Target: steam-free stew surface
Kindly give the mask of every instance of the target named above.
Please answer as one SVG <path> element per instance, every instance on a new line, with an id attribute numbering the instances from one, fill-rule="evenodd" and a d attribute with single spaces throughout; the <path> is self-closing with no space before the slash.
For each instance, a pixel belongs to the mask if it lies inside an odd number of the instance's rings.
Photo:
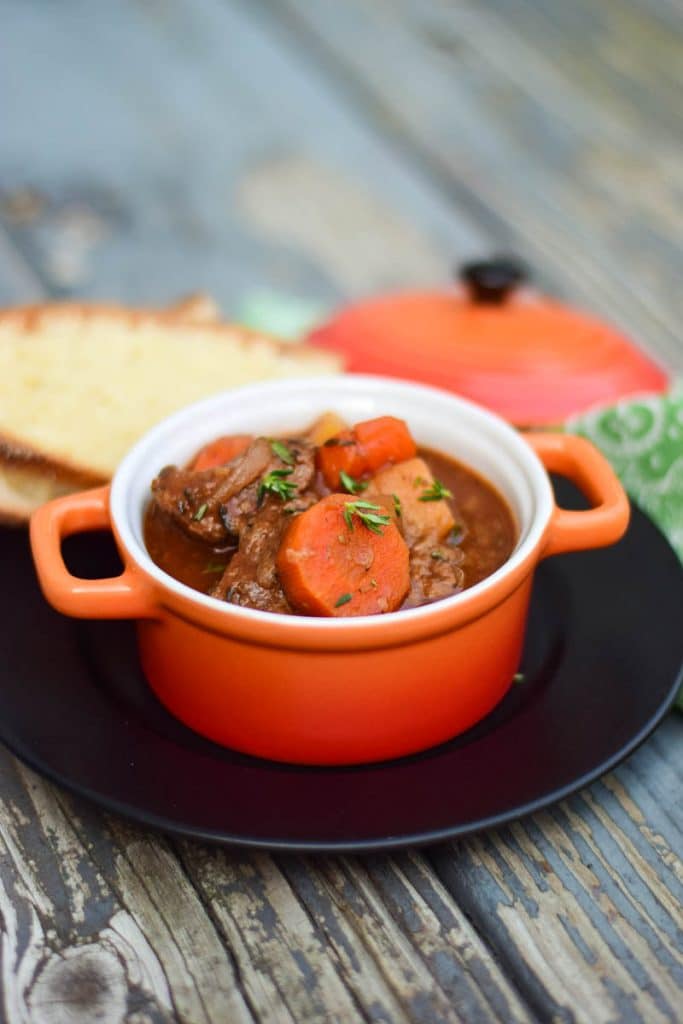
<path id="1" fill-rule="evenodd" d="M 418 453 L 427 463 L 433 474 L 454 497 L 446 501 L 452 512 L 457 525 L 448 539 L 448 545 L 455 545 L 462 553 L 463 589 L 472 586 L 492 573 L 504 563 L 512 552 L 516 539 L 516 529 L 513 517 L 505 501 L 492 485 L 457 461 L 432 450 L 421 448 Z M 210 593 L 225 570 L 236 549 L 236 545 L 226 544 L 212 546 L 188 536 L 176 524 L 154 501 L 147 508 L 144 528 L 145 542 L 151 556 L 157 565 L 176 579 L 203 593 Z M 418 603 L 410 593 L 401 606 L 405 609 Z"/>

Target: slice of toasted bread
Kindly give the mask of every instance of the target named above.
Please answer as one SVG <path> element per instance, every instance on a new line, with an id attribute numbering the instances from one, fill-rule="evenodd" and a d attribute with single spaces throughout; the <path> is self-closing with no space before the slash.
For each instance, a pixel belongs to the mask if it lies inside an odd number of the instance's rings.
<path id="1" fill-rule="evenodd" d="M 116 306 L 55 303 L 0 311 L 0 523 L 24 523 L 37 506 L 55 496 L 109 480 L 123 455 L 148 428 L 180 407 L 209 394 L 262 379 L 337 372 L 341 362 L 333 355 L 306 346 L 288 344 L 249 329 L 219 322 L 216 306 L 205 296 L 193 296 L 164 311 L 130 310 Z"/>

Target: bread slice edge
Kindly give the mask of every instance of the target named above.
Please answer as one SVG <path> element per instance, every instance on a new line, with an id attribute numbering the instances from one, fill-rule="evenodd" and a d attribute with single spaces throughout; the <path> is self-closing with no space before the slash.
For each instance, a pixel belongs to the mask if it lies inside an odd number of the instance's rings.
<path id="1" fill-rule="evenodd" d="M 266 333 L 220 320 L 217 306 L 210 297 L 202 293 L 194 293 L 163 309 L 133 309 L 110 303 L 49 302 L 26 305 L 0 310 L 0 334 L 3 327 L 26 334 L 27 345 L 33 332 L 49 330 L 51 324 L 65 317 L 118 319 L 124 329 L 149 323 L 175 331 L 187 326 L 215 336 L 218 343 L 223 339 L 248 347 L 252 344 L 267 344 L 276 354 L 295 361 L 319 360 L 327 363 L 329 368 L 321 371 L 333 373 L 341 369 L 341 360 L 332 353 L 303 344 L 288 343 Z M 0 524 L 18 526 L 26 524 L 35 508 L 53 498 L 106 483 L 108 477 L 63 455 L 41 450 L 0 426 Z"/>

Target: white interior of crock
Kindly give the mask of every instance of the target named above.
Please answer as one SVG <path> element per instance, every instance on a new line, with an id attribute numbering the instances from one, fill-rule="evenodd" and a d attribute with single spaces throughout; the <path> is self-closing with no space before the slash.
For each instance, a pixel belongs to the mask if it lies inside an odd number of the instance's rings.
<path id="1" fill-rule="evenodd" d="M 164 465 L 186 463 L 204 443 L 229 433 L 297 434 L 323 412 L 333 410 L 350 423 L 381 415 L 392 415 L 405 419 L 418 443 L 450 455 L 490 480 L 507 500 L 520 529 L 514 553 L 505 565 L 476 588 L 485 589 L 526 555 L 539 540 L 552 510 L 552 494 L 549 481 L 537 458 L 516 431 L 500 419 L 472 403 L 435 389 L 379 377 L 348 375 L 271 382 L 220 394 L 187 407 L 158 425 L 134 447 L 119 468 L 112 486 L 111 509 L 121 540 L 138 565 L 169 589 L 179 591 L 203 604 L 217 605 L 216 601 L 184 586 L 159 569 L 152 561 L 144 546 L 142 529 L 144 510 L 150 498 L 150 483 Z M 230 605 L 222 605 L 228 615 L 272 615 Z M 341 627 L 351 619 L 317 620 L 322 628 Z M 430 606 L 399 613 L 412 616 L 428 614 Z M 295 626 L 299 617 L 275 616 Z M 447 600 L 461 601 L 475 588 Z"/>

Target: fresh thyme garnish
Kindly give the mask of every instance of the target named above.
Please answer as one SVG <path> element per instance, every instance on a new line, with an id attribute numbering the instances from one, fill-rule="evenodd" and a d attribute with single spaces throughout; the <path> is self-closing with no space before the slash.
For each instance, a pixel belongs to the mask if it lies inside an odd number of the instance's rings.
<path id="1" fill-rule="evenodd" d="M 196 521 L 201 521 L 206 513 L 208 509 L 208 504 L 204 502 L 198 509 L 192 518 Z"/>
<path id="2" fill-rule="evenodd" d="M 452 492 L 447 488 L 438 480 L 434 479 L 432 485 L 425 490 L 417 499 L 423 502 L 440 500 L 448 498 L 452 498 Z"/>
<path id="3" fill-rule="evenodd" d="M 227 563 L 208 562 L 202 571 L 203 574 L 212 574 L 222 572 L 227 568 Z"/>
<path id="4" fill-rule="evenodd" d="M 394 512 L 397 518 L 401 518 L 402 514 L 402 505 L 401 500 L 397 494 L 392 493 L 391 497 L 392 496 L 394 508 Z"/>
<path id="5" fill-rule="evenodd" d="M 368 486 L 368 482 L 358 481 L 341 469 L 339 474 L 341 483 L 347 492 L 353 494 L 361 493 L 362 491 L 366 490 Z"/>
<path id="6" fill-rule="evenodd" d="M 270 446 L 273 453 L 279 457 L 285 464 L 292 466 L 296 463 L 293 455 L 289 448 L 281 441 L 274 439 L 269 439 Z"/>
<path id="7" fill-rule="evenodd" d="M 432 559 L 439 561 L 445 561 L 446 557 L 440 550 L 436 549 L 430 553 Z"/>
<path id="8" fill-rule="evenodd" d="M 381 527 L 387 525 L 391 522 L 391 517 L 381 511 L 381 506 L 368 502 L 359 500 L 355 502 L 347 502 L 344 506 L 343 516 L 348 528 L 353 529 L 353 516 L 356 514 L 363 524 L 372 532 L 381 535 L 382 531 Z"/>
<path id="9" fill-rule="evenodd" d="M 339 597 L 335 603 L 334 607 L 336 608 L 340 607 L 344 605 L 352 600 L 352 595 L 349 593 L 344 593 Z"/>
<path id="10" fill-rule="evenodd" d="M 262 478 L 257 493 L 257 504 L 261 505 L 266 493 L 270 493 L 280 498 L 284 501 L 291 499 L 297 488 L 293 482 L 286 480 L 287 476 L 291 475 L 293 469 L 277 469 L 271 471 Z"/>

